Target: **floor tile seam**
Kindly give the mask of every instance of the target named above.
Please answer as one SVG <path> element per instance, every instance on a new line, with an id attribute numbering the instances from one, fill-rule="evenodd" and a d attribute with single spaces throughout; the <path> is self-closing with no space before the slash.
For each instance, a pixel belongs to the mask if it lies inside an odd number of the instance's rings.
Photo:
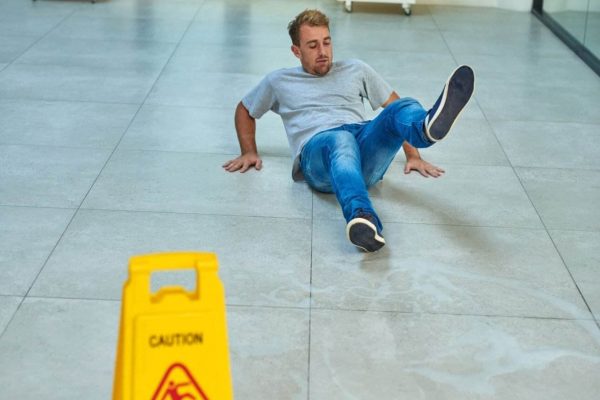
<path id="1" fill-rule="evenodd" d="M 103 150 L 108 151 L 112 150 L 115 146 L 92 146 L 57 144 L 30 143 L 18 142 L 14 142 L 4 141 L 1 139 L 2 135 L 0 132 L 0 147 L 4 146 L 7 147 L 22 147 L 45 148 L 63 149 L 78 150 Z"/>
<path id="2" fill-rule="evenodd" d="M 498 230 L 514 230 L 538 232 L 547 232 L 546 228 L 541 226 L 539 227 L 510 226 L 494 225 L 481 225 L 469 224 L 447 223 L 422 222 L 400 221 L 393 221 L 382 219 L 382 222 L 386 224 L 407 225 L 415 225 L 435 227 L 443 226 L 459 228 L 491 229 Z M 344 220 L 338 217 L 331 217 L 323 216 L 318 218 L 323 221 L 336 221 L 343 222 Z"/>
<path id="3" fill-rule="evenodd" d="M 483 84 L 483 88 L 491 92 L 496 91 L 498 87 L 505 88 L 516 88 L 516 91 L 520 91 L 525 85 L 530 96 L 542 97 L 540 92 L 550 90 L 557 93 L 566 95 L 575 94 L 579 96 L 578 92 L 587 92 L 595 95 L 600 89 L 600 83 L 591 84 L 587 78 L 579 80 L 574 80 L 568 83 L 562 81 L 542 82 L 528 82 L 527 79 L 517 79 L 487 78 Z M 571 117 L 569 116 L 555 121 L 558 122 L 567 122 L 578 123 L 582 118 L 565 119 Z M 532 121 L 548 121 L 548 118 L 540 119 L 531 118 Z M 532 113 L 533 117 L 536 115 Z M 545 95 L 543 98 L 546 99 Z"/>
<path id="4" fill-rule="evenodd" d="M 480 167 L 487 168 L 485 167 L 494 168 L 500 167 L 509 168 L 508 160 L 505 164 L 494 163 L 476 162 L 463 162 L 443 161 L 444 166 L 465 167 Z M 403 164 L 407 161 L 402 158 L 395 158 L 393 162 L 397 164 Z"/>
<path id="5" fill-rule="evenodd" d="M 69 17 L 84 20 L 103 20 L 105 19 L 119 21 L 144 21 L 148 20 L 167 21 L 180 22 L 184 21 L 189 23 L 193 21 L 202 5 L 197 5 L 195 10 L 191 12 L 192 16 L 188 18 L 159 17 L 150 18 L 144 17 L 135 16 L 137 17 L 124 16 L 104 15 L 100 14 L 88 15 L 83 14 L 81 15 L 76 15 L 77 14 L 82 11 L 90 11 L 80 7 L 74 14 Z M 177 8 L 177 5 L 172 6 Z"/>
<path id="6" fill-rule="evenodd" d="M 576 172 L 581 171 L 590 172 L 588 171 L 596 172 L 600 172 L 600 168 L 585 168 L 563 167 L 543 167 L 529 166 L 525 166 L 513 165 L 514 170 L 515 168 L 515 173 L 517 173 L 516 169 L 540 170 L 551 171 L 563 171 Z"/>
<path id="7" fill-rule="evenodd" d="M 3 68 L 0 72 L 2 72 L 12 65 L 33 47 L 41 41 L 47 37 L 53 32 L 68 19 L 72 15 L 76 12 L 76 8 L 74 10 L 62 17 L 53 27 L 48 30 L 42 35 L 36 35 L 37 39 L 26 48 L 17 56 Z"/>
<path id="8" fill-rule="evenodd" d="M 59 301 L 82 302 L 94 303 L 95 302 L 116 303 L 120 303 L 122 299 L 106 298 L 82 297 L 57 296 L 32 295 L 28 295 L 24 297 L 24 301 L 35 300 L 42 300 L 53 301 L 51 300 Z"/>
<path id="9" fill-rule="evenodd" d="M 487 118 L 488 122 L 517 122 L 538 123 L 542 123 L 565 124 L 581 124 L 581 119 L 575 119 L 577 118 L 569 119 L 557 119 L 559 118 L 554 119 L 542 118 L 543 117 L 535 118 L 521 119 L 491 117 Z M 600 125 L 600 119 L 599 122 L 588 122 L 584 124 L 594 126 Z M 478 95 L 474 95 L 473 98 L 477 99 Z M 483 109 L 480 105 L 480 107 L 483 112 Z M 537 114 L 531 114 L 534 116 Z"/>
<path id="10" fill-rule="evenodd" d="M 0 293 L 0 298 L 22 298 L 25 297 L 21 295 L 5 294 L 4 294 Z"/>
<path id="11" fill-rule="evenodd" d="M 171 211 L 138 210 L 128 209 L 113 209 L 82 206 L 75 210 L 81 212 L 85 212 L 89 211 L 96 212 L 124 213 L 139 214 L 157 214 L 164 215 L 187 216 L 210 217 L 238 218 L 261 219 L 297 221 L 309 221 L 311 217 L 297 217 L 275 216 L 252 215 L 238 214 L 216 213 L 185 212 Z M 5 206 L 9 208 L 13 206 Z M 0 205 L 1 208 L 4 205 Z"/>
<path id="12" fill-rule="evenodd" d="M 497 123 L 535 123 L 546 122 L 550 124 L 561 125 L 580 125 L 588 127 L 598 128 L 597 134 L 600 135 L 600 121 L 598 122 L 581 121 L 581 120 L 576 121 L 554 120 L 545 119 L 543 120 L 527 119 L 509 118 L 511 119 L 493 118 L 489 117 L 487 120 L 490 124 Z"/>
<path id="13" fill-rule="evenodd" d="M 308 318 L 309 318 L 308 325 L 308 331 L 307 366 L 307 400 L 310 400 L 310 389 L 311 383 L 310 379 L 311 373 L 311 355 L 312 333 L 312 320 L 313 298 L 313 265 L 314 259 L 313 255 L 314 247 L 314 233 L 315 229 L 314 222 L 314 208 L 315 194 L 311 190 L 311 213 L 310 224 L 311 228 L 310 237 L 310 272 L 309 281 Z"/>
<path id="14" fill-rule="evenodd" d="M 208 152 L 185 150 L 176 150 L 170 149 L 166 150 L 153 148 L 136 148 L 122 147 L 118 149 L 118 152 L 133 152 L 162 153 L 183 154 L 194 155 L 217 156 L 239 156 L 239 152 Z M 288 154 L 282 155 L 261 155 L 261 159 L 269 159 L 273 158 L 278 159 L 283 158 L 289 161 L 290 157 Z"/>
<path id="15" fill-rule="evenodd" d="M 571 229 L 553 228 L 549 228 L 548 231 L 551 235 L 552 232 L 557 232 L 576 233 L 596 233 L 600 234 L 600 229 L 593 230 L 577 229 Z"/>
<path id="16" fill-rule="evenodd" d="M 440 316 L 455 317 L 478 318 L 501 319 L 514 319 L 535 320 L 550 321 L 595 322 L 595 317 L 591 316 L 587 318 L 550 317 L 546 316 L 524 315 L 498 314 L 464 313 L 438 312 L 416 311 L 386 310 L 380 310 L 353 308 L 342 308 L 315 306 L 314 305 L 313 310 L 318 311 L 325 311 L 351 313 L 380 314 L 385 314 L 403 316 Z"/>
<path id="17" fill-rule="evenodd" d="M 62 67 L 67 68 L 82 69 L 94 75 L 99 72 L 98 76 L 103 75 L 103 73 L 123 73 L 130 72 L 134 69 L 130 66 L 116 66 L 95 64 L 91 60 L 88 66 L 82 63 L 73 63 L 69 60 L 64 61 L 41 62 L 31 61 L 15 61 L 12 65 L 16 67 L 20 66 L 31 67 Z M 154 66 L 143 68 L 141 69 L 150 76 L 157 74 L 161 71 L 164 65 L 160 65 L 155 67 Z M 103 59 L 112 57 L 112 55 L 101 56 Z M 91 103 L 96 101 L 87 101 Z"/>
<path id="18" fill-rule="evenodd" d="M 174 44 L 174 42 L 166 42 L 135 38 L 126 38 L 102 37 L 104 38 L 97 37 L 87 38 L 83 37 L 67 36 L 56 36 L 48 38 L 46 36 L 42 39 L 49 40 L 60 42 L 79 42 L 85 44 L 93 45 L 97 43 L 102 43 L 109 44 L 120 43 L 127 44 L 138 43 L 143 44 L 156 42 L 166 44 Z M 142 48 L 142 51 L 153 50 L 150 48 Z M 0 35 L 1 38 L 6 35 Z M 36 36 L 28 36 L 31 37 L 38 37 Z M 54 43 L 57 44 L 63 44 L 61 43 Z M 16 37 L 22 37 L 21 35 Z"/>
<path id="19" fill-rule="evenodd" d="M 154 17 L 138 16 L 134 17 L 126 16 L 119 16 L 96 14 L 97 15 L 85 14 L 86 10 L 78 10 L 74 17 L 81 19 L 86 19 L 101 20 L 105 19 L 110 20 L 119 20 L 142 21 L 155 22 L 157 21 L 162 22 L 166 21 L 173 22 L 181 22 L 183 23 L 191 21 L 192 19 L 188 17 Z"/>
<path id="20" fill-rule="evenodd" d="M 54 210 L 58 210 L 65 211 L 69 210 L 74 212 L 78 209 L 75 207 L 65 207 L 47 206 L 43 206 L 21 205 L 14 205 L 4 204 L 0 203 L 0 209 L 3 208 L 14 208 L 33 209 Z"/>
<path id="21" fill-rule="evenodd" d="M 9 297 L 24 298 L 24 300 L 46 300 L 50 301 L 55 300 L 63 301 L 80 302 L 82 301 L 87 302 L 95 302 L 118 303 L 122 302 L 121 298 L 84 297 L 55 296 L 33 295 L 22 296 L 6 295 L 0 295 L 0 297 Z M 227 308 L 234 309 L 249 309 L 278 310 L 283 310 L 308 312 L 310 308 L 299 306 L 277 305 L 245 304 L 237 303 L 226 303 L 225 304 Z"/>
<path id="22" fill-rule="evenodd" d="M 565 167 L 551 166 L 521 165 L 516 163 L 512 166 L 516 169 L 539 170 L 556 171 L 575 172 L 579 171 L 584 172 L 600 172 L 600 167 L 592 167 L 584 168 L 580 167 L 574 168 L 576 167 Z"/>
<path id="23" fill-rule="evenodd" d="M 126 102 L 118 101 L 114 102 L 97 100 L 91 100 L 69 99 L 62 98 L 56 97 L 36 97 L 24 95 L 19 96 L 15 96 L 5 95 L 0 92 L 0 102 L 22 101 L 35 102 L 49 102 L 62 103 L 60 102 L 69 103 L 84 103 L 88 104 L 93 103 L 99 104 L 116 105 L 124 105 L 139 106 L 143 103 L 137 102 Z M 2 72 L 3 72 L 7 69 L 5 68 Z M 2 78 L 1 74 L 0 78 Z"/>
<path id="24" fill-rule="evenodd" d="M 4 97 L 0 97 L 0 105 L 3 103 L 13 104 L 17 101 L 31 103 L 59 103 L 57 104 L 66 103 L 84 104 L 95 105 L 108 105 L 131 106 L 138 106 L 142 103 L 116 102 L 103 101 L 91 100 L 76 100 L 54 99 L 40 99 L 38 98 L 34 99 L 18 98 Z"/>

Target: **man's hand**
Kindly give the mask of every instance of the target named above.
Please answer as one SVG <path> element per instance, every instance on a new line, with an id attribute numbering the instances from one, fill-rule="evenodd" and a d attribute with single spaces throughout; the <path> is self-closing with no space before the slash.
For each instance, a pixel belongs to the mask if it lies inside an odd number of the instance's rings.
<path id="1" fill-rule="evenodd" d="M 242 174 L 253 166 L 256 170 L 260 170 L 262 167 L 262 161 L 259 156 L 255 153 L 247 153 L 227 162 L 222 166 L 226 171 L 230 172 L 234 172 L 239 170 Z"/>
<path id="2" fill-rule="evenodd" d="M 411 157 L 407 159 L 404 170 L 404 173 L 407 174 L 414 170 L 419 172 L 423 176 L 427 178 L 431 176 L 432 177 L 436 178 L 444 174 L 445 172 L 443 169 L 431 164 L 424 160 L 419 157 Z"/>

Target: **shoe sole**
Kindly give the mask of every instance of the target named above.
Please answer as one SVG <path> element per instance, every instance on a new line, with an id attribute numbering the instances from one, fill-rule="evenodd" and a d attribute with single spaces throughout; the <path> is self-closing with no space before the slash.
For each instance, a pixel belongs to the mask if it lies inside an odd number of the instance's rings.
<path id="1" fill-rule="evenodd" d="M 459 67 L 451 74 L 446 83 L 442 94 L 442 98 L 434 116 L 430 119 L 426 120 L 425 126 L 426 126 L 425 132 L 428 138 L 433 142 L 439 141 L 447 135 L 460 114 L 471 97 L 474 89 L 474 74 L 471 68 L 463 65 Z"/>
<path id="2" fill-rule="evenodd" d="M 348 223 L 347 228 L 347 236 L 349 241 L 359 248 L 366 252 L 374 252 L 385 246 L 385 239 L 378 234 L 375 225 L 366 219 L 360 218 L 355 218 Z"/>

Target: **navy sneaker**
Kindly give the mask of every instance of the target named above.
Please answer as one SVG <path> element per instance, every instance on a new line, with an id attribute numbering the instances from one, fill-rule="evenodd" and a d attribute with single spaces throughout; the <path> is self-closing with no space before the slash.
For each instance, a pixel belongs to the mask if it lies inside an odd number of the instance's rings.
<path id="1" fill-rule="evenodd" d="M 469 100 L 474 90 L 474 74 L 472 69 L 468 66 L 462 65 L 453 72 L 448 79 L 440 96 L 437 100 L 433 107 L 429 110 L 425 119 L 425 133 L 429 140 L 433 142 L 439 141 L 447 135 L 455 121 Z"/>
<path id="2" fill-rule="evenodd" d="M 377 229 L 374 215 L 366 213 L 358 213 L 347 225 L 346 231 L 348 239 L 356 246 L 367 252 L 375 252 L 385 245 L 385 240 L 381 234 Z"/>

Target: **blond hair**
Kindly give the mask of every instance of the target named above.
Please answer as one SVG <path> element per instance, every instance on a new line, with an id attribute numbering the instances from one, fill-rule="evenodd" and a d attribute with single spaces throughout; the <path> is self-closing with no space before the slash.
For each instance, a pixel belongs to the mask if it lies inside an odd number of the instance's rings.
<path id="1" fill-rule="evenodd" d="M 299 32 L 302 25 L 317 26 L 326 26 L 329 30 L 329 18 L 325 14 L 318 10 L 312 9 L 307 9 L 296 16 L 288 25 L 288 32 L 292 41 L 293 45 L 299 46 L 300 44 Z"/>

